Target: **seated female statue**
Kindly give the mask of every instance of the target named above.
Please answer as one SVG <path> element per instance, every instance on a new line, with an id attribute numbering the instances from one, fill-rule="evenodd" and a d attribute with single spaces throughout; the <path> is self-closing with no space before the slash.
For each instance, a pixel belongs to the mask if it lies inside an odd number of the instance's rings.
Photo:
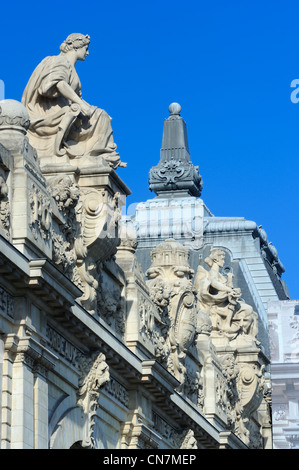
<path id="1" fill-rule="evenodd" d="M 99 157 L 103 157 L 111 167 L 127 166 L 120 161 L 113 138 L 111 124 L 111 119 L 105 111 L 89 104 L 82 99 L 80 80 L 74 66 L 78 60 L 84 61 L 88 53 L 90 39 L 88 35 L 73 33 L 60 45 L 60 55 L 47 57 L 40 63 L 34 71 L 23 93 L 22 102 L 29 112 L 30 120 L 30 127 L 28 131 L 28 135 L 31 145 L 37 149 L 39 156 L 61 156 L 66 155 L 71 159 L 77 158 L 91 159 Z"/>

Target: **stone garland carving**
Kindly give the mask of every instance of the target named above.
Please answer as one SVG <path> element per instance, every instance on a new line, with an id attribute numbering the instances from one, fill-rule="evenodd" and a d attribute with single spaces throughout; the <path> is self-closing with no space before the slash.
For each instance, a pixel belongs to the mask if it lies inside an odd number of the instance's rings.
<path id="1" fill-rule="evenodd" d="M 141 324 L 140 325 L 140 332 L 143 339 L 144 341 L 146 337 L 148 340 L 152 340 L 155 321 L 155 316 L 153 310 L 153 306 L 151 302 L 145 298 L 139 295 L 139 311 Z"/>
<path id="2" fill-rule="evenodd" d="M 4 177 L 0 175 L 0 223 L 7 239 L 9 237 L 10 223 L 10 204 L 8 198 L 8 186 Z"/>
<path id="3" fill-rule="evenodd" d="M 217 406 L 220 407 L 227 417 L 228 423 L 229 428 L 233 430 L 236 422 L 236 417 L 240 415 L 241 411 L 241 406 L 239 402 L 239 397 L 237 387 L 237 380 L 239 372 L 239 368 L 235 358 L 233 354 L 223 354 L 225 355 L 218 357 L 222 373 L 217 375 L 218 388 L 217 386 L 218 401 Z"/>
<path id="4" fill-rule="evenodd" d="M 171 324 L 168 314 L 168 310 L 170 294 L 170 291 L 168 286 L 163 279 L 159 278 L 150 281 L 149 286 L 150 297 L 152 301 L 157 308 L 158 314 L 155 319 L 152 332 L 152 340 L 154 345 L 155 357 L 168 369 L 168 361 L 170 354 L 170 348 L 168 340 L 167 341 L 169 331 Z"/>
<path id="5" fill-rule="evenodd" d="M 101 273 L 101 268 L 99 268 L 98 273 L 97 301 L 97 305 L 96 309 L 99 316 L 104 319 L 109 326 L 113 328 L 115 332 L 123 336 L 125 332 L 125 309 L 124 300 L 121 295 L 121 289 L 116 285 L 110 289 L 111 288 L 105 288 L 103 284 L 103 277 Z M 102 266 L 101 262 L 99 266 Z"/>
<path id="6" fill-rule="evenodd" d="M 77 358 L 77 362 L 81 375 L 78 382 L 77 403 L 82 409 L 86 417 L 85 435 L 82 441 L 82 447 L 87 448 L 94 448 L 95 444 L 93 436 L 96 412 L 99 405 L 98 402 L 101 388 L 110 380 L 109 368 L 106 362 L 106 359 L 103 353 L 96 352 L 89 356 L 78 354 Z"/>
<path id="7" fill-rule="evenodd" d="M 50 193 L 55 200 L 59 208 L 67 218 L 67 219 L 71 219 L 69 225 L 72 225 L 74 216 L 70 209 L 75 207 L 78 201 L 80 195 L 79 188 L 76 184 L 73 183 L 71 178 L 67 175 L 59 176 L 47 180 L 47 187 Z"/>
<path id="8" fill-rule="evenodd" d="M 51 232 L 52 236 L 52 243 L 53 261 L 76 285 L 80 284 L 78 287 L 82 287 L 78 276 L 76 278 L 76 264 L 78 255 L 84 253 L 82 246 L 81 228 L 77 218 L 77 214 L 80 210 L 80 205 L 79 200 L 80 194 L 78 186 L 72 182 L 72 180 L 68 175 L 63 175 L 52 178 L 47 181 L 47 189 L 55 201 L 64 219 L 64 224 L 59 226 L 60 231 L 58 232 L 52 228 Z"/>
<path id="9" fill-rule="evenodd" d="M 68 277 L 72 278 L 72 272 L 75 267 L 76 259 L 75 251 L 71 247 L 71 242 L 66 241 L 64 236 L 60 233 L 56 233 L 53 229 L 52 231 L 52 250 L 53 260 L 57 266 L 61 268 L 62 272 L 68 276 Z"/>
<path id="10" fill-rule="evenodd" d="M 46 241 L 50 239 L 52 218 L 52 214 L 51 201 L 49 197 L 44 193 L 33 183 L 29 194 L 29 199 L 31 211 L 29 225 L 32 231 L 33 235 L 36 240 L 38 239 L 39 235 Z"/>
<path id="11" fill-rule="evenodd" d="M 187 373 L 185 379 L 184 389 L 184 393 L 192 402 L 196 404 L 202 412 L 204 408 L 204 383 L 203 378 L 200 371 L 191 371 L 187 369 Z"/>
<path id="12" fill-rule="evenodd" d="M 239 335 L 244 341 L 257 343 L 257 315 L 250 306 L 241 300 L 241 290 L 233 287 L 231 272 L 227 276 L 223 276 L 220 271 L 224 264 L 225 253 L 219 249 L 213 249 L 205 261 L 211 269 L 208 271 L 200 265 L 195 278 L 194 285 L 197 291 L 199 303 L 202 311 L 210 316 L 212 323 L 212 336 L 225 337 L 230 341 L 236 339 Z"/>

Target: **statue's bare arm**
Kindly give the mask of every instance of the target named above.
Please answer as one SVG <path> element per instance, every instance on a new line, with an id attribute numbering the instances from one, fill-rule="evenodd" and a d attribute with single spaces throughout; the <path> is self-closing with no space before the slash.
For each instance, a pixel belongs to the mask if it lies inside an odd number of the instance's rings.
<path id="1" fill-rule="evenodd" d="M 83 114 L 89 116 L 91 115 L 93 111 L 93 107 L 89 105 L 77 95 L 73 89 L 66 82 L 61 80 L 57 84 L 57 90 L 67 99 L 73 103 L 75 103 L 79 105 Z"/>
<path id="2" fill-rule="evenodd" d="M 238 293 L 236 289 L 234 289 L 228 285 L 225 284 L 217 279 L 218 274 L 211 271 L 210 270 L 210 274 L 211 286 L 215 289 L 222 292 L 226 292 L 234 296 L 238 296 Z"/>

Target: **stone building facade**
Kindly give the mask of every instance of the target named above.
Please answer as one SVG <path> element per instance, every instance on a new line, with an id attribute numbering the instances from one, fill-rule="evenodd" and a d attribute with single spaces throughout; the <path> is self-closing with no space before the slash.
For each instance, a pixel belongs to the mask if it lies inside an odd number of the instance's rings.
<path id="1" fill-rule="evenodd" d="M 299 336 L 299 300 L 285 300 L 283 301 L 269 301 L 268 310 L 270 343 L 271 355 L 272 409 L 273 445 L 274 449 L 299 449 Z"/>
<path id="2" fill-rule="evenodd" d="M 120 162 L 112 137 L 110 122 L 105 113 L 83 102 L 73 69 L 60 56 L 51 67 L 59 72 L 51 81 L 28 83 L 23 104 L 13 100 L 0 102 L 0 261 L 1 404 L 1 449 L 59 449 L 82 448 L 107 449 L 263 449 L 272 447 L 269 368 L 270 362 L 266 306 L 268 301 L 288 298 L 280 277 L 283 267 L 261 228 L 244 219 L 214 217 L 200 198 L 201 176 L 191 162 L 187 142 L 186 127 L 177 104 L 170 106 L 170 116 L 165 124 L 160 164 L 150 173 L 150 187 L 158 197 L 138 206 L 135 217 L 121 218 L 121 206 L 131 191 L 116 173 Z M 89 36 L 72 35 L 62 46 L 63 54 L 83 61 Z M 49 117 L 61 95 L 73 96 L 61 78 L 67 73 L 76 95 L 72 104 L 64 103 Z M 96 139 L 99 128 L 105 133 L 105 145 Z M 168 221 L 161 234 L 161 210 Z M 41 76 L 47 66 L 47 61 L 33 78 Z M 178 229 L 180 214 L 184 219 L 184 229 Z M 150 212 L 156 223 L 145 223 Z M 78 151 L 84 141 L 84 153 Z M 41 111 L 43 100 L 47 103 Z"/>

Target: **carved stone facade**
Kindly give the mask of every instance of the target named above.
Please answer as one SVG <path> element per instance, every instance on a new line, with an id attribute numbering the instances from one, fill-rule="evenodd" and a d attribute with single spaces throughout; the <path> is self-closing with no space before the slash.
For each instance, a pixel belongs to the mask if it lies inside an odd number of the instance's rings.
<path id="1" fill-rule="evenodd" d="M 289 300 L 287 301 L 279 301 L 269 302 L 268 309 L 271 356 L 272 401 L 273 449 L 299 449 L 299 380 L 299 300 Z"/>
<path id="2" fill-rule="evenodd" d="M 176 124 L 183 131 L 172 153 L 170 141 L 165 137 L 161 165 L 151 173 L 151 186 L 158 194 L 158 210 L 180 212 L 184 206 L 188 213 L 188 223 L 174 233 L 182 219 L 173 217 L 162 237 L 139 232 L 130 217 L 121 219 L 121 208 L 130 191 L 115 171 L 120 162 L 112 138 L 108 139 L 108 147 L 101 151 L 95 135 L 85 142 L 89 150 L 82 156 L 71 153 L 71 135 L 84 132 L 87 117 L 98 130 L 101 112 L 83 103 L 75 74 L 72 91 L 77 93 L 80 110 L 70 104 L 53 124 L 57 134 L 47 127 L 54 114 L 48 118 L 43 113 L 54 110 L 57 95 L 67 93 L 65 85 L 58 85 L 55 73 L 49 89 L 41 80 L 38 91 L 33 83 L 38 77 L 37 71 L 26 89 L 22 104 L 13 100 L 0 102 L 0 330 L 3 352 L 1 367 L 1 448 L 65 449 L 70 448 L 119 449 L 238 449 L 271 447 L 271 432 L 268 379 L 269 357 L 260 343 L 261 310 L 244 300 L 242 289 L 234 284 L 227 248 L 219 243 L 216 249 L 202 227 L 207 210 L 199 198 L 202 182 L 197 168 L 191 165 L 184 122 L 180 119 L 180 107 L 176 104 L 170 107 L 171 116 L 164 125 L 173 136 Z M 90 37 L 72 34 L 63 44 L 64 55 L 75 48 L 69 58 L 84 59 Z M 140 255 L 145 245 L 148 257 L 146 269 L 140 261 Z M 64 56 L 54 60 L 56 67 L 66 67 Z M 177 190 L 183 199 L 174 203 L 171 194 Z M 48 61 L 38 71 L 45 75 Z M 265 241 L 262 249 L 269 255 Z M 102 124 L 107 132 L 107 118 Z M 78 151 L 79 137 L 74 145 Z"/>

